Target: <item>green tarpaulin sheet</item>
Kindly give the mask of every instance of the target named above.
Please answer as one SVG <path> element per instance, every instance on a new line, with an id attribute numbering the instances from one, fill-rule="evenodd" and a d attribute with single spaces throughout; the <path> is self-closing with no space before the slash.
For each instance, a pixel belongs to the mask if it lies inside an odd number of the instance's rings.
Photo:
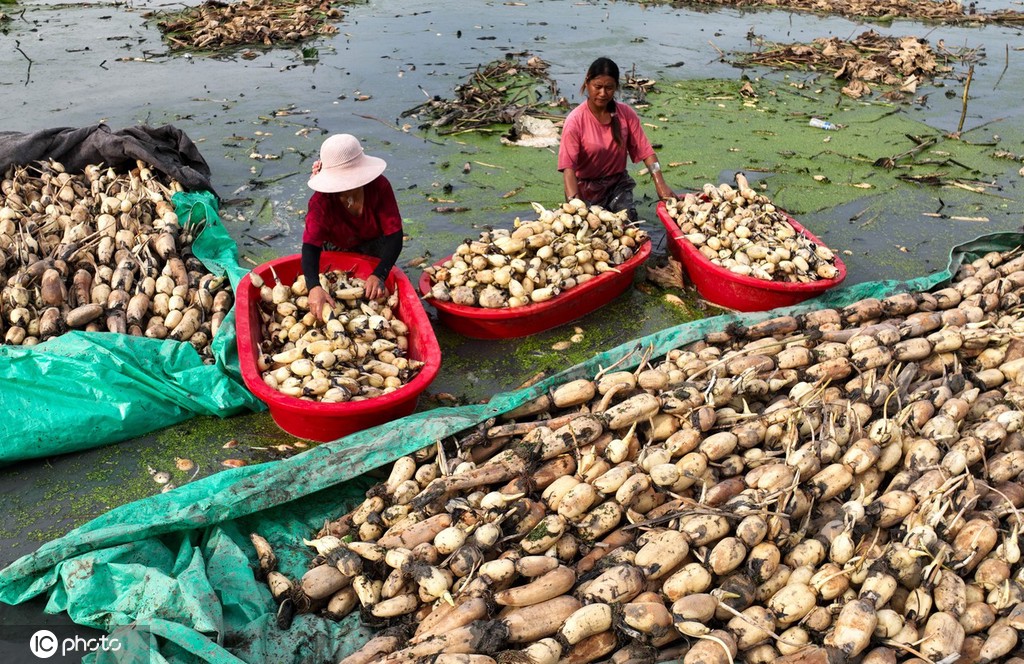
<path id="1" fill-rule="evenodd" d="M 52 542 L 0 571 L 0 600 L 13 604 L 48 593 L 47 612 L 66 611 L 76 623 L 114 632 L 127 646 L 120 651 L 95 653 L 85 661 L 196 662 L 279 664 L 334 661 L 358 648 L 369 636 L 354 614 L 337 624 L 313 615 L 299 616 L 289 631 L 279 630 L 274 623 L 275 605 L 266 586 L 254 579 L 255 556 L 248 535 L 258 531 L 276 548 L 283 573 L 296 580 L 304 572 L 311 550 L 300 541 L 353 507 L 373 482 L 366 472 L 517 406 L 568 379 L 593 376 L 602 368 L 622 360 L 621 368 L 636 366 L 644 353 L 656 357 L 734 322 L 748 324 L 787 312 L 842 306 L 866 297 L 885 297 L 898 291 L 924 291 L 945 284 L 959 264 L 992 250 L 1008 250 L 1024 242 L 1021 233 L 987 235 L 952 251 L 948 270 L 907 282 L 871 282 L 836 290 L 814 301 L 783 310 L 753 314 L 720 316 L 668 329 L 619 346 L 532 387 L 495 396 L 488 404 L 423 412 L 318 447 L 286 460 L 225 471 L 165 493 L 117 508 Z"/>
<path id="2" fill-rule="evenodd" d="M 183 421 L 198 414 L 228 416 L 249 409 L 258 409 L 263 406 L 243 385 L 238 367 L 233 310 L 219 329 L 211 345 L 216 362 L 208 366 L 190 344 L 98 332 L 71 332 L 32 347 L 0 346 L 0 373 L 6 378 L 0 385 L 0 412 L 31 414 L 27 417 L 6 417 L 0 428 L 0 464 L 87 449 L 131 438 Z M 214 197 L 208 192 L 175 194 L 173 201 L 180 220 L 206 224 L 193 245 L 193 252 L 214 275 L 227 276 L 233 288 L 247 271 L 238 265 L 237 246 L 220 222 Z"/>

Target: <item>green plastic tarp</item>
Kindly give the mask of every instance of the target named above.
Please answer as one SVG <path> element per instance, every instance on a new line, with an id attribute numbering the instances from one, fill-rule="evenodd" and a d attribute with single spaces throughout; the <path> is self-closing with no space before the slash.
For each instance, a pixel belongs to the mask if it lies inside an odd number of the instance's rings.
<path id="1" fill-rule="evenodd" d="M 7 413 L 27 413 L 29 417 L 6 417 L 0 428 L 0 465 L 24 459 L 54 455 L 100 446 L 134 437 L 183 421 L 198 414 L 225 416 L 264 406 L 243 385 L 238 366 L 233 309 L 221 326 L 211 344 L 215 363 L 207 365 L 189 343 L 96 332 L 73 331 L 32 347 L 0 346 L 0 373 L 6 378 L 0 385 L 0 410 Z M 233 289 L 246 271 L 238 265 L 237 246 L 220 221 L 215 198 L 210 192 L 178 193 L 172 198 L 180 220 L 206 225 L 193 244 L 194 255 L 214 274 L 228 277 Z"/>
<path id="2" fill-rule="evenodd" d="M 116 509 L 51 542 L 0 571 L 0 600 L 14 605 L 48 593 L 47 613 L 67 612 L 76 623 L 112 632 L 132 647 L 90 655 L 86 660 L 99 663 L 128 661 L 275 664 L 336 660 L 356 650 L 370 636 L 354 614 L 337 624 L 313 615 L 298 616 L 289 631 L 276 628 L 275 605 L 265 584 L 255 580 L 252 570 L 256 558 L 248 535 L 256 531 L 268 539 L 279 556 L 281 571 L 294 580 L 301 577 L 312 551 L 301 543 L 325 523 L 351 510 L 375 481 L 370 472 L 408 453 L 486 421 L 521 404 L 570 379 L 590 376 L 621 359 L 620 368 L 636 366 L 644 354 L 654 358 L 735 322 L 748 324 L 786 313 L 843 306 L 865 297 L 885 297 L 896 292 L 928 290 L 947 283 L 953 271 L 963 262 L 992 251 L 1020 247 L 1024 234 L 1003 233 L 985 236 L 953 249 L 947 270 L 906 282 L 890 281 L 865 283 L 835 290 L 814 301 L 770 312 L 714 317 L 675 327 L 620 345 L 529 388 L 497 395 L 486 404 L 428 411 L 346 437 L 285 460 L 226 471 Z"/>

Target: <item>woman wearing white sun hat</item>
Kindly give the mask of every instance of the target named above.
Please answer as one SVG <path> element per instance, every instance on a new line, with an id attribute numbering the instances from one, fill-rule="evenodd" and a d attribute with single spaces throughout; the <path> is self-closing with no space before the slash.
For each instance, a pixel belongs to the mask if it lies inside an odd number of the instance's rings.
<path id="1" fill-rule="evenodd" d="M 348 134 L 335 134 L 326 139 L 320 148 L 320 159 L 314 163 L 308 185 L 315 192 L 308 201 L 301 256 L 302 270 L 309 288 L 309 309 L 319 317 L 324 304 L 334 305 L 333 299 L 319 284 L 319 266 L 322 249 L 342 250 L 379 257 L 380 261 L 365 283 L 365 296 L 370 299 L 377 299 L 387 294 L 384 281 L 397 260 L 403 246 L 403 234 L 401 216 L 392 186 L 383 174 L 387 164 L 383 159 L 366 155 L 357 138 Z"/>

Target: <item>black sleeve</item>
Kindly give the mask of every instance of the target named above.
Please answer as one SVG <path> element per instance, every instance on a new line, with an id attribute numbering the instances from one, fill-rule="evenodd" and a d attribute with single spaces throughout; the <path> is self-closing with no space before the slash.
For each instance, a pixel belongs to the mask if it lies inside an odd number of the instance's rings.
<path id="1" fill-rule="evenodd" d="M 308 290 L 310 290 L 320 284 L 319 277 L 319 268 L 322 248 L 308 243 L 303 243 L 301 251 L 301 266 Z"/>
<path id="2" fill-rule="evenodd" d="M 403 247 L 403 231 L 400 231 L 384 236 L 379 265 L 374 269 L 373 274 L 383 280 L 387 277 L 396 262 Z"/>

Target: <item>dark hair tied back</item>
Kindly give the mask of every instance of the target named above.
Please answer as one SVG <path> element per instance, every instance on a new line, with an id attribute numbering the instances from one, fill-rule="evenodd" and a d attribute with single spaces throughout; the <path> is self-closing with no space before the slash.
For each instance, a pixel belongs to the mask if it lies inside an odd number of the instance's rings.
<path id="1" fill-rule="evenodd" d="M 600 57 L 593 61 L 587 71 L 581 91 L 584 91 L 588 82 L 598 76 L 608 76 L 614 79 L 617 89 L 619 85 L 619 69 L 616 63 L 608 57 Z M 616 111 L 614 100 L 610 100 L 607 106 L 607 110 L 611 115 L 611 127 L 613 139 L 617 147 L 622 144 L 621 127 Z"/>

